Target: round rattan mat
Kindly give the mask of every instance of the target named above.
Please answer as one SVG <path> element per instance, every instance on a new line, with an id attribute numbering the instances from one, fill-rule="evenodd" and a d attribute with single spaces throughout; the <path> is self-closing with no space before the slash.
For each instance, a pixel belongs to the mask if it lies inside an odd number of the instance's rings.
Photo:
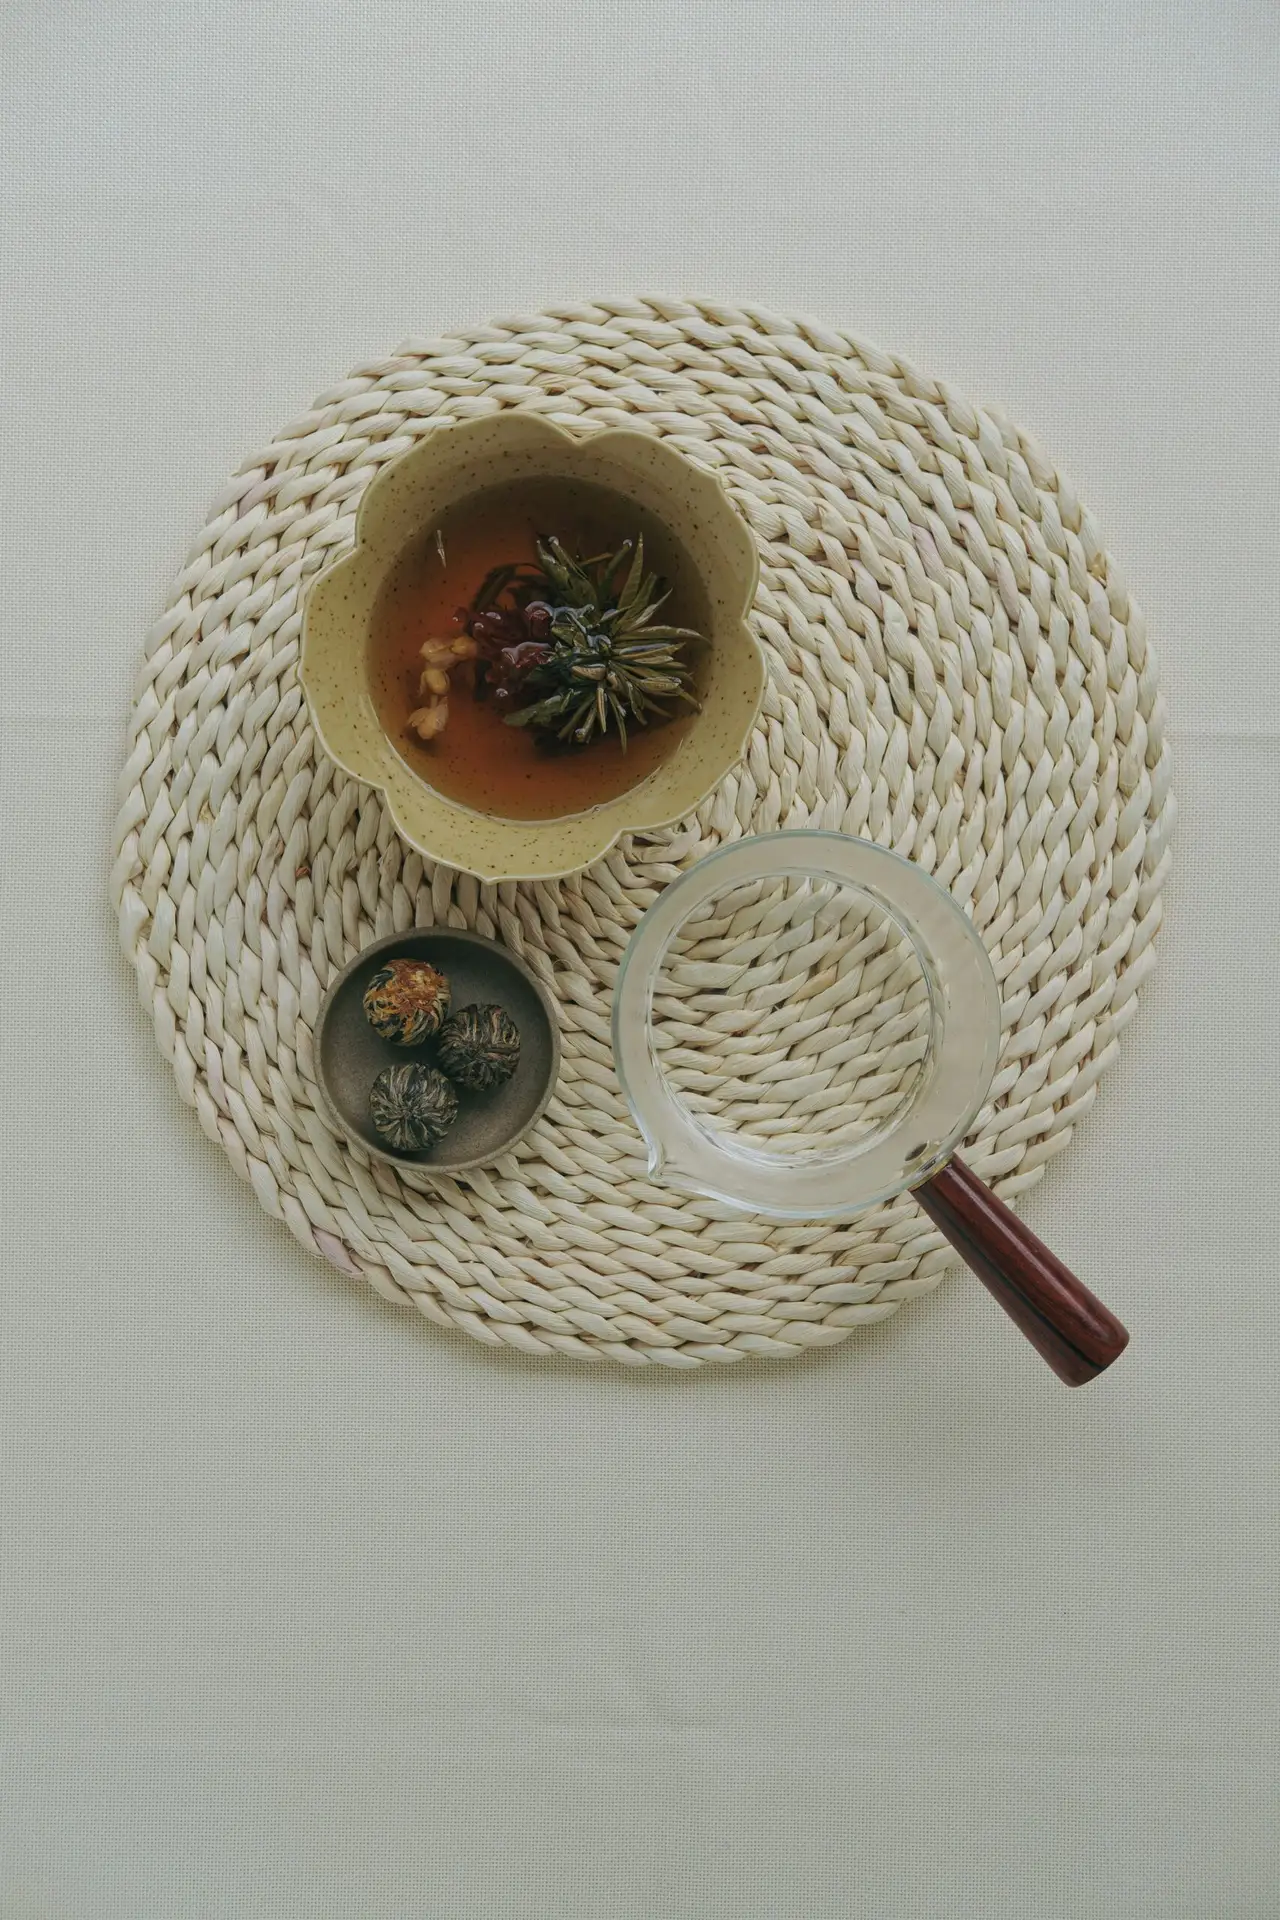
<path id="1" fill-rule="evenodd" d="M 921 862 L 965 904 L 991 952 L 1005 1000 L 1003 1063 L 966 1155 L 1008 1198 L 1032 1185 L 1090 1105 L 1152 960 L 1173 810 L 1155 662 L 1137 609 L 1075 492 L 1020 429 L 900 360 L 835 330 L 746 308 L 641 299 L 555 309 L 406 345 L 334 387 L 248 461 L 215 504 L 150 638 L 134 704 L 113 878 L 123 942 L 182 1096 L 262 1202 L 308 1248 L 435 1321 L 526 1352 L 684 1366 L 831 1344 L 935 1284 L 953 1257 L 908 1197 L 837 1226 L 779 1226 L 652 1186 L 612 1069 L 608 1015 L 616 965 L 636 920 L 666 881 L 727 837 L 811 823 L 873 838 Z M 764 714 L 745 763 L 679 831 L 623 843 L 589 872 L 557 883 L 490 886 L 425 862 L 398 839 L 376 793 L 348 779 L 318 751 L 297 676 L 301 603 L 308 581 L 352 541 L 355 505 L 373 473 L 435 427 L 507 406 L 535 409 L 570 427 L 642 427 L 718 473 L 758 538 L 763 568 L 754 617 L 772 673 Z M 517 949 L 549 984 L 563 1022 L 564 1072 L 548 1116 L 509 1158 L 459 1182 L 397 1175 L 333 1133 L 314 1093 L 311 1030 L 329 976 L 370 939 L 418 923 L 472 927 Z"/>

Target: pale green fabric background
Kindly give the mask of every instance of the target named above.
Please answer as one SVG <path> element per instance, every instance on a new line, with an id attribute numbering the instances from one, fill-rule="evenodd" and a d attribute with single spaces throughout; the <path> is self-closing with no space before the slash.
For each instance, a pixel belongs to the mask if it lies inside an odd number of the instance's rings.
<path id="1" fill-rule="evenodd" d="M 564 0 L 10 4 L 1 13 L 5 590 L 0 604 L 2 1405 L 0 1917 L 13 1920 L 1133 1920 L 1274 1920 L 1277 1892 L 1277 934 L 1280 651 L 1277 647 L 1277 14 L 1270 4 L 668 0 L 596 10 Z M 1028 1204 L 1029 1217 L 1132 1323 L 1134 1350 L 1104 1382 L 1068 1395 L 962 1278 L 846 1347 L 791 1366 L 645 1378 L 495 1357 L 349 1287 L 266 1218 L 179 1102 L 114 943 L 104 887 L 112 792 L 141 637 L 224 475 L 324 386 L 401 338 L 573 296 L 683 290 L 817 312 L 1004 404 L 1048 445 L 1101 517 L 1162 650 L 1183 815 L 1159 968 L 1093 1115 Z"/>

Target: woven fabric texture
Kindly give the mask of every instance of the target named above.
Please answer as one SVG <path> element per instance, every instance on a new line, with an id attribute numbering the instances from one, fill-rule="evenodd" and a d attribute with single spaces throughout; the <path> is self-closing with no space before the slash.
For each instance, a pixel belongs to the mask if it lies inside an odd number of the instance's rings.
<path id="1" fill-rule="evenodd" d="M 1004 996 L 1002 1064 L 965 1154 L 1009 1198 L 1031 1186 L 1091 1104 L 1154 956 L 1173 809 L 1156 667 L 1141 618 L 1088 512 L 1037 446 L 1000 414 L 845 333 L 751 309 L 641 299 L 559 309 L 404 345 L 394 356 L 358 369 L 247 461 L 210 513 L 146 647 L 122 781 L 114 884 L 122 940 L 181 1095 L 270 1212 L 310 1249 L 437 1322 L 529 1352 L 683 1366 L 831 1345 L 936 1283 L 953 1256 L 908 1197 L 836 1226 L 774 1226 L 652 1185 L 612 1068 L 608 1017 L 616 967 L 633 926 L 664 884 L 713 847 L 747 833 L 811 824 L 869 837 L 922 863 L 965 905 L 988 946 Z M 754 618 L 771 669 L 764 713 L 744 764 L 674 833 L 625 842 L 589 871 L 558 883 L 488 885 L 423 860 L 399 840 L 377 794 L 344 776 L 317 749 L 297 675 L 302 600 L 310 579 L 350 544 L 361 489 L 421 435 L 506 405 L 534 409 L 573 429 L 624 425 L 658 434 L 719 475 L 758 539 L 763 567 Z M 564 1070 L 549 1114 L 509 1158 L 460 1182 L 396 1174 L 332 1132 L 315 1097 L 311 1029 L 330 976 L 372 938 L 416 924 L 464 926 L 503 940 L 533 965 L 560 1008 Z"/>

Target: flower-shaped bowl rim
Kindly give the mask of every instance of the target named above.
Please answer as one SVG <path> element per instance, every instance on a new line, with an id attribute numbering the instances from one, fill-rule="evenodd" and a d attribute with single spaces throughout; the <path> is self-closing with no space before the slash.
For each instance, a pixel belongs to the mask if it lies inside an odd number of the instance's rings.
<path id="1" fill-rule="evenodd" d="M 441 424 L 380 470 L 360 496 L 351 545 L 309 584 L 303 611 L 301 679 L 318 737 L 330 758 L 351 776 L 380 790 L 397 831 L 426 857 L 492 883 L 512 879 L 553 879 L 579 871 L 605 856 L 626 834 L 659 832 L 696 811 L 743 756 L 758 719 L 768 678 L 763 651 L 748 622 L 759 576 L 759 554 L 753 536 L 718 477 L 667 444 L 663 437 L 629 428 L 591 428 L 575 433 L 536 414 L 511 409 L 468 421 Z M 358 581 L 372 561 L 380 567 L 379 585 L 400 546 L 389 548 L 378 538 L 377 518 L 403 477 L 404 463 L 425 458 L 424 449 L 443 446 L 447 453 L 464 454 L 468 438 L 479 443 L 509 422 L 519 422 L 519 436 L 532 446 L 541 438 L 545 451 L 589 452 L 597 462 L 621 444 L 668 473 L 671 490 L 681 486 L 699 497 L 725 552 L 725 566 L 740 577 L 740 590 L 720 616 L 721 633 L 733 632 L 750 671 L 739 704 L 746 724 L 733 726 L 731 750 L 714 757 L 703 776 L 663 798 L 665 763 L 627 792 L 592 809 L 548 821 L 486 820 L 429 786 L 392 747 L 378 727 L 379 751 L 366 757 L 335 731 L 334 717 L 325 713 L 325 695 L 335 695 L 334 710 L 340 713 L 343 701 L 317 648 L 316 625 L 341 583 Z M 448 847 L 447 816 L 486 825 L 496 846 L 493 858 L 480 858 L 474 845 L 461 858 Z M 413 815 L 428 795 L 447 825 L 427 829 Z M 521 850 L 507 856 L 495 851 L 504 842 Z M 568 849 L 557 857 L 555 840 L 568 841 Z"/>

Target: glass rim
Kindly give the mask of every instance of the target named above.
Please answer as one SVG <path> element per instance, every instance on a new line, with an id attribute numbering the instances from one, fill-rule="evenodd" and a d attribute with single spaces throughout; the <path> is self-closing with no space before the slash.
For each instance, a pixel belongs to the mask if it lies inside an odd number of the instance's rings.
<path id="1" fill-rule="evenodd" d="M 946 1161 L 971 1127 L 989 1092 L 1000 1050 L 1001 997 L 984 943 L 958 901 L 917 863 L 873 842 L 824 829 L 797 828 L 731 841 L 705 856 L 664 889 L 637 923 L 619 967 L 612 1008 L 613 1053 L 621 1089 L 647 1147 L 650 1177 L 744 1211 L 798 1221 L 852 1215 L 922 1183 Z M 909 941 L 922 971 L 929 999 L 928 1069 L 899 1113 L 863 1143 L 788 1160 L 711 1132 L 674 1093 L 658 1059 L 654 1039 L 653 997 L 665 955 L 694 910 L 731 886 L 788 874 L 839 883 L 875 903 Z"/>

